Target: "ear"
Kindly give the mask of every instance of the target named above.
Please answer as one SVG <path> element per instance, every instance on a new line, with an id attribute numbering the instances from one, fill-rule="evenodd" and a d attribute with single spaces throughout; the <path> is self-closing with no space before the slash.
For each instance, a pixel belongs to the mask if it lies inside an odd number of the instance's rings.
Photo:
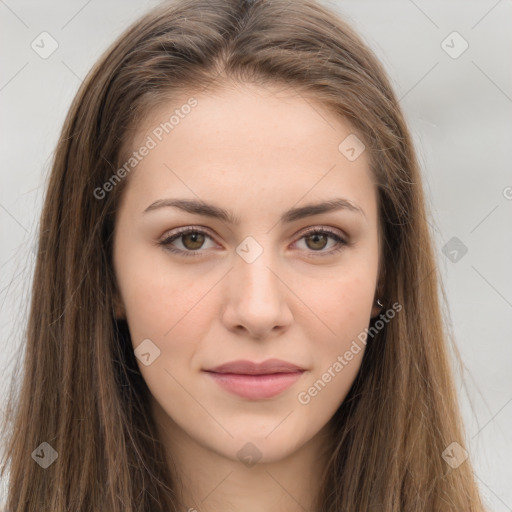
<path id="1" fill-rule="evenodd" d="M 385 278 L 385 270 L 380 271 L 375 293 L 374 300 L 371 312 L 371 317 L 372 319 L 378 316 L 383 310 L 385 306 L 385 301 L 383 297 L 384 284 Z M 378 305 L 377 300 L 379 300 L 383 305 L 382 307 Z"/>
<path id="2" fill-rule="evenodd" d="M 373 306 L 371 312 L 371 317 L 372 319 L 375 318 L 382 312 L 383 308 L 377 304 L 377 299 L 381 298 L 378 296 L 377 295 L 375 299 L 374 297 L 374 301 Z M 381 301 L 383 304 L 382 298 Z"/>

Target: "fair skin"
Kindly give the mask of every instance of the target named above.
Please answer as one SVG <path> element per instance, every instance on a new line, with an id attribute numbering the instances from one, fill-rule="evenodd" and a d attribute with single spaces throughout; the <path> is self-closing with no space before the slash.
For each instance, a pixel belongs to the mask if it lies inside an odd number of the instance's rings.
<path id="1" fill-rule="evenodd" d="M 378 311 L 375 306 L 378 277 L 379 243 L 376 188 L 372 181 L 366 152 L 351 162 L 337 148 L 353 130 L 321 105 L 279 88 L 240 84 L 194 95 L 199 104 L 141 161 L 129 178 L 117 216 L 114 243 L 114 264 L 120 292 L 119 316 L 126 317 L 134 349 L 147 338 L 161 353 L 149 366 L 136 361 L 151 393 L 152 410 L 169 459 L 173 461 L 183 487 L 178 490 L 184 510 L 266 512 L 310 510 L 320 483 L 319 478 L 329 456 L 329 421 L 348 393 L 361 364 L 365 345 L 307 405 L 298 400 L 299 393 L 309 389 L 348 348 Z M 272 358 L 284 359 L 306 369 L 291 387 L 268 399 L 247 399 L 227 392 L 201 370 L 241 358 L 259 362 Z M 200 200 L 232 212 L 240 220 L 238 224 L 168 206 L 143 210 L 162 199 Z M 355 206 L 280 222 L 281 215 L 287 210 L 341 198 Z M 152 112 L 133 139 L 133 150 L 139 147 L 155 127 L 186 101 L 190 94 Z M 250 263 L 235 250 L 250 235 L 264 251 Z M 199 228 L 208 234 L 179 236 L 167 245 L 182 253 L 172 253 L 159 243 L 183 227 Z M 255 465 L 247 465 L 238 454 L 249 442 L 257 448 L 260 458 Z M 307 235 L 306 230 L 327 228 L 350 243 L 342 245 L 329 235 Z"/>

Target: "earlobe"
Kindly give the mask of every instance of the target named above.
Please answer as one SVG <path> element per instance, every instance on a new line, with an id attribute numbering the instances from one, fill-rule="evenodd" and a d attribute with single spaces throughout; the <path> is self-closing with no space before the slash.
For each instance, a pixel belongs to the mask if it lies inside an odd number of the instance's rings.
<path id="1" fill-rule="evenodd" d="M 378 278 L 376 288 L 374 302 L 371 313 L 371 317 L 372 319 L 378 316 L 382 311 L 384 307 L 384 300 L 381 298 L 382 294 L 382 290 L 384 289 L 385 273 L 385 267 L 381 267 L 383 268 L 379 268 Z"/>
<path id="2" fill-rule="evenodd" d="M 381 312 L 384 307 L 384 303 L 378 298 L 374 300 L 374 304 L 372 308 L 371 314 L 371 318 L 374 318 L 378 316 Z"/>

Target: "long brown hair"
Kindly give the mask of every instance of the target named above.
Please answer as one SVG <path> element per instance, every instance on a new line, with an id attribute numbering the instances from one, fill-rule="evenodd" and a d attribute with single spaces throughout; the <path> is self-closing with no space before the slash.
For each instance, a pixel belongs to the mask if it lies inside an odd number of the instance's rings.
<path id="1" fill-rule="evenodd" d="M 178 494 L 148 407 L 149 391 L 137 367 L 126 323 L 115 318 L 116 285 L 112 260 L 112 236 L 117 208 L 129 175 L 114 181 L 106 194 L 93 193 L 109 182 L 126 160 L 131 133 L 151 108 L 184 93 L 220 87 L 228 80 L 286 86 L 328 108 L 349 123 L 367 148 L 377 189 L 383 246 L 381 296 L 387 304 L 398 303 L 403 309 L 368 341 L 360 371 L 346 399 L 333 417 L 332 455 L 323 473 L 317 511 L 399 512 L 484 511 L 469 459 L 456 467 L 447 463 L 446 449 L 451 456 L 466 445 L 449 358 L 447 331 L 440 307 L 440 290 L 419 167 L 408 128 L 383 67 L 357 34 L 334 12 L 314 0 L 253 0 L 185 0 L 159 5 L 127 29 L 92 68 L 74 99 L 59 139 L 42 212 L 21 386 L 11 393 L 4 426 L 5 451 L 2 476 L 9 470 L 8 511 L 99 511 L 120 512 L 179 511 Z M 46 468 L 36 462 L 38 456 L 48 459 L 54 451 L 58 458 Z"/>

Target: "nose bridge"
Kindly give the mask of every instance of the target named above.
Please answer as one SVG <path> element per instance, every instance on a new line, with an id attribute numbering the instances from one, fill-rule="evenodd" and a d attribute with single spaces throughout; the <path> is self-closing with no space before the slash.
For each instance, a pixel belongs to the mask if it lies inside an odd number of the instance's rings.
<path id="1" fill-rule="evenodd" d="M 286 305 L 283 285 L 278 277 L 279 273 L 278 257 L 271 247 L 270 236 L 260 238 L 261 242 L 252 237 L 248 237 L 240 243 L 236 250 L 237 254 L 234 263 L 234 267 L 229 276 L 230 284 L 227 299 L 229 315 L 224 319 L 234 326 L 243 326 L 253 334 L 266 332 L 277 326 L 281 326 L 290 321 L 291 315 Z"/>
<path id="2" fill-rule="evenodd" d="M 270 244 L 270 237 L 266 237 L 264 241 L 260 235 L 260 242 L 250 235 L 240 243 L 236 250 L 237 256 L 235 261 L 234 276 L 239 289 L 242 293 L 240 297 L 242 300 L 248 296 L 251 300 L 256 300 L 268 303 L 270 301 L 275 300 L 276 293 L 279 293 L 278 280 L 275 274 L 271 269 L 275 269 L 277 260 L 274 252 Z"/>

